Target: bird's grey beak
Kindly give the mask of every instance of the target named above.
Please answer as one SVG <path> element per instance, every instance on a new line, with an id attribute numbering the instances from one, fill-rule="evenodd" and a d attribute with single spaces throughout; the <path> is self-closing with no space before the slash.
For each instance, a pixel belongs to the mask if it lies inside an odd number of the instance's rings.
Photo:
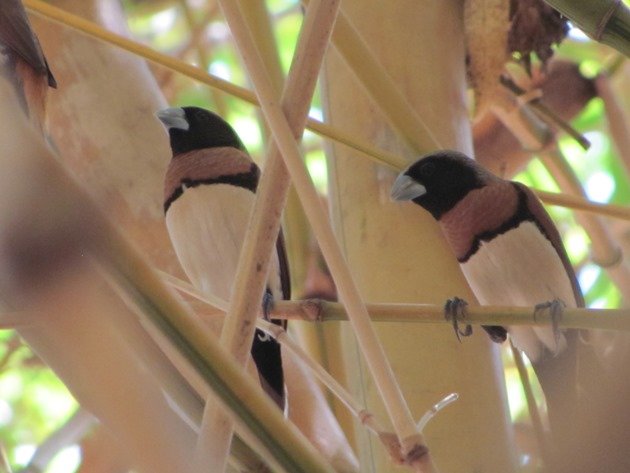
<path id="1" fill-rule="evenodd" d="M 178 107 L 164 109 L 159 111 L 156 115 L 160 121 L 164 124 L 167 129 L 175 128 L 187 131 L 189 128 L 189 124 L 186 118 L 185 112 L 182 108 Z"/>
<path id="2" fill-rule="evenodd" d="M 407 175 L 402 172 L 395 180 L 391 190 L 391 200 L 400 201 L 412 200 L 425 194 L 426 194 L 426 188 L 421 184 L 417 182 Z"/>

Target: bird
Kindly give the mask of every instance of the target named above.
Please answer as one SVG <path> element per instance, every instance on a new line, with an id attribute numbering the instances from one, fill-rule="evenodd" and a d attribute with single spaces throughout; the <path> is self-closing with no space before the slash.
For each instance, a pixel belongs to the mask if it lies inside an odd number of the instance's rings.
<path id="1" fill-rule="evenodd" d="M 554 320 L 560 317 L 563 307 L 584 307 L 584 299 L 557 228 L 533 191 L 523 184 L 495 176 L 465 154 L 452 150 L 440 150 L 421 157 L 400 173 L 395 180 L 391 192 L 392 200 L 411 201 L 429 212 L 438 223 L 463 272 L 468 284 L 481 305 L 534 306 L 536 312 L 548 307 Z M 559 330 L 555 325 L 551 327 L 484 327 L 493 341 L 503 342 L 508 332 L 514 345 L 525 353 L 531 362 L 546 398 L 552 431 L 558 432 L 565 427 L 577 400 L 577 356 L 578 332 L 574 330 Z M 462 311 L 462 300 L 447 302 L 447 310 Z"/>
<path id="2" fill-rule="evenodd" d="M 37 37 L 32 29 L 21 0 L 1 0 L 0 5 L 0 72 L 13 86 L 25 113 L 29 118 L 40 130 L 44 129 L 46 106 L 46 100 L 48 88 L 57 88 L 57 83 L 52 73 Z"/>
<path id="3" fill-rule="evenodd" d="M 158 112 L 157 116 L 168 131 L 172 156 L 165 175 L 164 208 L 167 230 L 178 258 L 187 276 L 197 289 L 226 300 L 230 299 L 239 256 L 248 228 L 250 211 L 253 207 L 260 171 L 233 128 L 219 115 L 199 107 L 187 106 L 167 108 Z M 256 329 L 251 351 L 252 357 L 258 370 L 261 386 L 274 402 L 284 410 L 286 400 L 280 346 L 276 340 Z M 287 258 L 282 231 L 279 232 L 275 254 L 272 258 L 264 300 L 260 301 L 266 318 L 274 300 L 289 300 L 291 291 Z"/>

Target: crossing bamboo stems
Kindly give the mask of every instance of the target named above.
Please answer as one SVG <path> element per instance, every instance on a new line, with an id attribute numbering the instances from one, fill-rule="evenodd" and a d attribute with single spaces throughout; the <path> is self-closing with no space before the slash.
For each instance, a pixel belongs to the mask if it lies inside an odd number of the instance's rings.
<path id="1" fill-rule="evenodd" d="M 254 334 L 254 322 L 259 312 L 267 277 L 270 258 L 278 236 L 281 214 L 286 200 L 290 182 L 288 173 L 277 146 L 272 143 L 257 191 L 257 196 L 250 220 L 249 231 L 242 248 L 227 317 L 221 335 L 222 344 L 242 365 L 246 361 Z M 294 145 L 294 137 L 301 137 L 314 90 L 317 74 L 320 68 L 338 8 L 338 0 L 323 0 L 312 5 L 307 12 L 298 47 L 288 78 L 281 105 L 276 102 L 278 113 L 285 119 L 282 107 L 291 125 L 284 121 L 289 138 Z M 228 451 L 232 428 L 225 412 L 216 406 L 205 411 L 196 464 L 200 467 L 204 462 L 212 467 L 207 471 L 223 471 Z M 240 37 L 250 37 L 249 29 L 236 2 L 221 2 L 221 6 L 239 46 Z M 245 52 L 239 48 L 247 66 L 252 57 L 258 58 L 258 74 L 267 85 L 270 96 L 275 96 L 275 91 L 259 58 L 256 46 L 249 40 L 250 48 Z M 233 27 L 234 22 L 240 26 L 239 30 Z"/>
<path id="2" fill-rule="evenodd" d="M 302 203 L 338 288 L 340 295 L 351 315 L 351 320 L 360 344 L 389 412 L 391 419 L 401 443 L 404 455 L 419 468 L 424 467 L 424 471 L 433 471 L 433 466 L 422 437 L 415 429 L 415 424 L 383 350 L 370 323 L 366 309 L 331 228 L 316 191 L 305 167 L 291 129 L 280 106 L 261 60 L 237 5 L 227 1 L 221 0 L 220 4 L 246 65 L 265 115 L 300 197 Z"/>

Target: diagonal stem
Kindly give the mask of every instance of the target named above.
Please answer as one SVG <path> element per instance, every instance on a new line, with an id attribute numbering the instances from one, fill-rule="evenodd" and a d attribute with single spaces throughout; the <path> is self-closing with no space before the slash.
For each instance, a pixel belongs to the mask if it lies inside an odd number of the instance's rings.
<path id="1" fill-rule="evenodd" d="M 289 176 L 277 146 L 271 143 L 249 224 L 250 229 L 241 251 L 228 314 L 221 335 L 222 344 L 242 365 L 246 362 L 254 334 L 255 321 L 259 312 L 267 277 L 272 251 L 275 246 L 280 226 L 280 217 L 286 200 L 290 182 Z M 302 135 L 320 67 L 322 62 L 339 4 L 339 0 L 321 0 L 313 3 L 307 11 L 297 50 L 283 95 L 282 103 L 288 119 L 292 125 L 289 130 L 291 139 Z M 217 406 L 209 405 L 205 413 L 195 461 L 199 471 L 224 471 L 233 426 L 224 411 Z M 235 8 L 245 34 L 250 35 L 236 2 L 231 2 L 231 8 Z M 256 47 L 252 45 L 251 54 L 258 55 Z M 263 66 L 260 72 L 269 81 Z"/>

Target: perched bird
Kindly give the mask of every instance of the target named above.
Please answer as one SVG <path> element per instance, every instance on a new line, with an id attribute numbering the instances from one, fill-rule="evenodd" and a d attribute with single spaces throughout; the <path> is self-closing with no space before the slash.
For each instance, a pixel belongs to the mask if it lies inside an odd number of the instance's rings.
<path id="1" fill-rule="evenodd" d="M 169 132 L 172 157 L 165 177 L 164 206 L 167 228 L 178 258 L 190 281 L 201 291 L 229 300 L 241 248 L 248 230 L 249 216 L 253 203 L 260 172 L 232 127 L 216 114 L 196 107 L 162 109 L 157 115 Z M 259 373 L 260 382 L 266 392 L 280 407 L 284 409 L 284 383 L 280 345 L 272 338 L 257 329 L 251 353 Z M 281 231 L 276 246 L 276 255 L 272 260 L 268 278 L 267 295 L 262 305 L 266 315 L 271 299 L 290 299 L 290 285 L 286 253 Z"/>
<path id="2" fill-rule="evenodd" d="M 38 40 L 32 30 L 21 0 L 1 0 L 0 5 L 0 73 L 13 84 L 21 104 L 26 114 L 42 130 L 44 125 L 47 91 L 48 87 L 56 88 L 57 84 L 45 58 Z"/>
<path id="3" fill-rule="evenodd" d="M 394 183 L 391 194 L 394 200 L 410 200 L 427 210 L 439 223 L 448 243 L 452 249 L 474 294 L 482 305 L 549 306 L 557 318 L 560 306 L 583 307 L 584 301 L 558 232 L 541 203 L 529 188 L 522 184 L 496 177 L 464 154 L 454 151 L 439 151 L 419 159 L 400 174 Z M 574 407 L 577 394 L 576 381 L 576 358 L 577 330 L 558 331 L 556 327 L 520 327 L 507 327 L 513 343 L 526 353 L 533 365 L 546 397 L 552 426 L 560 424 Z M 484 327 L 495 342 L 505 340 L 505 329 L 501 327 Z"/>

